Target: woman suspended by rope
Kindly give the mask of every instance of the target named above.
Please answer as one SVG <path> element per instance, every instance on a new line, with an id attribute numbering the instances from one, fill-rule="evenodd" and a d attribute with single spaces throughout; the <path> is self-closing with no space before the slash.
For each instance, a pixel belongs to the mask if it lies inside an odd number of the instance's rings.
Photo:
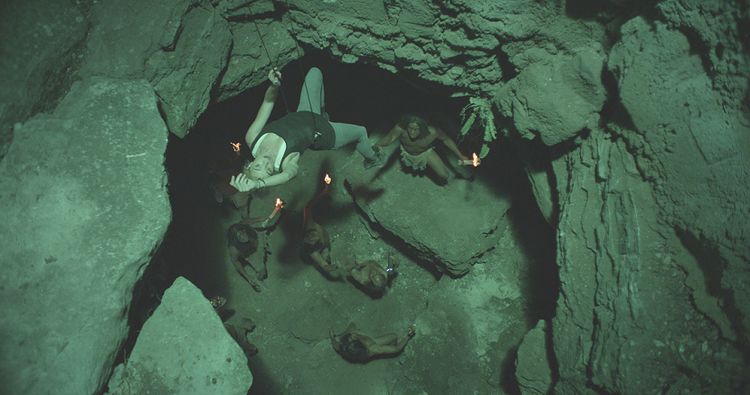
<path id="1" fill-rule="evenodd" d="M 254 120 L 247 131 L 245 138 L 253 160 L 246 165 L 244 171 L 237 175 L 231 177 L 230 185 L 242 192 L 278 185 L 289 181 L 297 175 L 300 155 L 307 149 L 318 150 L 337 149 L 346 145 L 356 143 L 356 149 L 365 159 L 365 169 L 381 165 L 383 161 L 382 155 L 374 150 L 365 127 L 346 123 L 329 122 L 325 107 L 325 98 L 322 72 L 314 67 L 307 72 L 300 94 L 300 101 L 296 112 L 292 112 L 277 120 L 268 122 L 280 89 L 282 75 L 276 67 L 269 72 L 268 77 L 271 83 L 266 92 L 262 103 Z"/>

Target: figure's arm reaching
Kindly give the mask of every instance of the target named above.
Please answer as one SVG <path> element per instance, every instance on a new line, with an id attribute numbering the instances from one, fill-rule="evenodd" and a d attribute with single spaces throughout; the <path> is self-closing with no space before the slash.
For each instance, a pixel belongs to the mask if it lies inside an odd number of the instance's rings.
<path id="1" fill-rule="evenodd" d="M 293 178 L 296 177 L 299 171 L 298 164 L 299 159 L 299 155 L 293 153 L 294 157 L 289 157 L 287 161 L 283 165 L 283 171 L 277 174 L 272 175 L 264 179 L 260 180 L 263 186 L 269 187 L 279 185 L 287 182 Z"/>
<path id="2" fill-rule="evenodd" d="M 391 144 L 396 140 L 403 134 L 404 130 L 399 125 L 395 125 L 389 132 L 389 133 L 382 137 L 378 142 L 373 145 L 379 148 L 387 146 Z"/>
<path id="3" fill-rule="evenodd" d="M 248 129 L 245 138 L 246 144 L 250 146 L 267 122 L 273 110 L 275 101 L 277 97 L 281 79 L 281 75 L 277 68 L 274 67 L 269 73 L 268 77 L 272 84 L 267 89 L 262 103 L 254 120 Z"/>
<path id="4" fill-rule="evenodd" d="M 460 160 L 469 160 L 469 158 L 462 153 L 458 148 L 454 140 L 447 135 L 443 130 L 439 128 L 435 128 L 437 134 L 437 138 L 439 138 L 446 147 L 450 150 L 457 156 L 458 156 Z"/>
<path id="5" fill-rule="evenodd" d="M 275 174 L 263 179 L 252 179 L 242 174 L 236 176 L 232 176 L 229 184 L 241 192 L 246 192 L 264 187 L 276 186 L 287 182 L 293 178 L 298 174 L 298 162 L 299 156 L 298 156 L 288 158 L 286 164 L 284 164 L 284 169 L 281 173 Z"/>
<path id="6" fill-rule="evenodd" d="M 338 271 L 338 266 L 326 260 L 320 252 L 315 251 L 310 254 L 311 259 L 315 265 L 319 267 L 328 276 L 332 279 L 336 280 L 341 278 L 341 275 Z"/>

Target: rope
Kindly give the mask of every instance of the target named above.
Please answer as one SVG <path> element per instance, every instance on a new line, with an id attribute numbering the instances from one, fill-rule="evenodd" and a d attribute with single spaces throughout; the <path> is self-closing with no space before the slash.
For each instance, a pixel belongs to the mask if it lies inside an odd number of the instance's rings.
<path id="1" fill-rule="evenodd" d="M 277 68 L 277 66 L 274 62 L 266 45 L 258 25 L 256 19 L 252 19 L 254 24 L 260 40 L 262 45 L 269 60 L 269 62 L 273 68 Z M 279 90 L 281 93 L 282 98 L 287 115 L 290 113 L 287 99 L 284 91 L 280 85 Z"/>
<path id="2" fill-rule="evenodd" d="M 262 45 L 271 64 L 276 67 L 266 46 L 256 20 L 252 19 L 254 24 Z M 313 112 L 311 111 L 311 117 L 313 122 L 314 134 L 314 141 L 321 135 L 318 128 Z M 303 79 L 303 86 L 305 89 L 309 107 L 312 111 L 312 105 L 308 88 Z M 283 89 L 280 89 L 285 106 L 287 115 L 290 113 L 285 95 Z M 301 56 L 299 52 L 299 46 L 295 39 L 295 51 L 298 59 L 301 59 Z M 304 70 L 302 70 L 302 66 L 298 63 L 300 71 L 304 76 Z M 284 3 L 287 9 L 290 9 L 288 2 L 285 0 Z M 324 107 L 324 103 L 321 103 L 321 107 Z"/>

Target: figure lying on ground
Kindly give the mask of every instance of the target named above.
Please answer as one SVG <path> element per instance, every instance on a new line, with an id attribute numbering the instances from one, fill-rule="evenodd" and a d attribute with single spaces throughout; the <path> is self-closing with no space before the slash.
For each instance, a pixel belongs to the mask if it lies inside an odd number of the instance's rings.
<path id="1" fill-rule="evenodd" d="M 328 278 L 332 280 L 340 280 L 343 278 L 342 269 L 336 264 L 332 262 L 330 251 L 331 244 L 329 236 L 325 229 L 313 220 L 309 219 L 305 225 L 303 239 L 302 253 L 304 258 L 308 260 L 312 263 Z"/>
<path id="2" fill-rule="evenodd" d="M 389 145 L 398 139 L 400 141 L 401 161 L 406 167 L 416 172 L 422 172 L 429 168 L 437 178 L 437 182 L 442 185 L 446 185 L 452 173 L 437 153 L 433 147 L 435 140 L 439 139 L 454 154 L 459 158 L 458 163 L 469 159 L 458 148 L 455 142 L 441 129 L 436 126 L 428 124 L 423 118 L 412 115 L 404 115 L 389 132 L 374 145 L 376 150 Z"/>
<path id="3" fill-rule="evenodd" d="M 406 335 L 400 338 L 397 334 L 392 333 L 373 338 L 359 331 L 354 323 L 350 323 L 346 330 L 337 336 L 331 328 L 329 331 L 330 340 L 334 349 L 345 359 L 350 362 L 360 363 L 364 363 L 377 358 L 393 357 L 401 353 L 407 343 L 415 335 L 415 327 L 412 325 L 408 327 Z"/>
<path id="4" fill-rule="evenodd" d="M 260 287 L 256 279 L 261 281 L 267 278 L 267 271 L 265 265 L 260 269 L 256 268 L 251 262 L 251 255 L 257 251 L 258 245 L 258 233 L 248 224 L 242 221 L 234 224 L 228 229 L 227 236 L 229 251 L 229 257 L 233 265 L 237 271 L 256 291 L 260 292 Z M 252 276 L 247 270 L 249 266 L 253 272 Z"/>
<path id="5" fill-rule="evenodd" d="M 303 242 L 301 252 L 303 259 L 308 261 L 316 266 L 319 271 L 330 280 L 339 280 L 343 279 L 343 269 L 336 264 L 332 262 L 330 237 L 324 227 L 316 222 L 314 216 L 314 207 L 319 200 L 328 195 L 329 190 L 325 189 L 308 202 L 304 209 L 303 218 Z"/>
<path id="6" fill-rule="evenodd" d="M 279 90 L 281 75 L 277 69 L 273 68 L 269 74 L 270 84 L 255 119 L 247 131 L 245 140 L 254 159 L 246 166 L 246 170 L 230 179 L 230 184 L 242 193 L 264 187 L 274 186 L 287 182 L 298 174 L 298 164 L 300 156 L 306 149 L 319 150 L 337 149 L 349 144 L 356 143 L 356 149 L 365 159 L 365 168 L 383 163 L 382 159 L 373 149 L 364 126 L 350 124 L 329 122 L 326 114 L 322 72 L 317 68 L 312 67 L 307 74 L 301 90 L 299 105 L 296 112 L 290 113 L 276 121 L 268 122 Z"/>
<path id="7" fill-rule="evenodd" d="M 397 264 L 392 263 L 389 254 L 387 265 L 385 266 L 373 260 L 369 260 L 355 264 L 348 268 L 349 277 L 350 281 L 372 297 L 380 297 L 384 295 L 390 285 L 391 281 L 397 274 L 396 272 Z"/>

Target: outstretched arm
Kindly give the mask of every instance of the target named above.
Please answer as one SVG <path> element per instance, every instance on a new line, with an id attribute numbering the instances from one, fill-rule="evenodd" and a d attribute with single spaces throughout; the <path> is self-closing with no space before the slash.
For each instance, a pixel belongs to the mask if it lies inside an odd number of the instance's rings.
<path id="1" fill-rule="evenodd" d="M 261 188 L 279 185 L 289 181 L 298 174 L 298 156 L 288 158 L 288 162 L 284 165 L 284 169 L 281 173 L 275 174 L 264 179 L 255 180 L 249 178 L 242 173 L 236 176 L 232 176 L 230 180 L 230 185 L 234 187 L 241 192 L 245 192 Z"/>
<path id="2" fill-rule="evenodd" d="M 384 136 L 376 143 L 373 145 L 379 147 L 383 147 L 387 146 L 391 144 L 403 134 L 404 130 L 400 126 L 396 125 L 389 131 L 389 133 Z"/>
<path id="3" fill-rule="evenodd" d="M 435 128 L 437 134 L 437 138 L 441 140 L 443 144 L 457 156 L 458 156 L 460 160 L 468 160 L 469 158 L 462 153 L 458 148 L 454 140 L 447 135 L 443 130 L 439 128 Z"/>
<path id="4" fill-rule="evenodd" d="M 291 154 L 295 157 L 289 157 L 283 165 L 283 171 L 280 173 L 272 175 L 264 179 L 260 180 L 263 185 L 261 186 L 267 186 L 267 187 L 279 185 L 287 182 L 293 178 L 298 174 L 298 168 L 299 154 Z"/>
<path id="5" fill-rule="evenodd" d="M 339 279 L 342 277 L 338 271 L 338 266 L 326 260 L 320 252 L 315 251 L 310 254 L 311 260 L 328 276 L 332 279 Z"/>
<path id="6" fill-rule="evenodd" d="M 272 84 L 267 89 L 262 103 L 254 120 L 248 129 L 245 138 L 246 144 L 250 146 L 267 122 L 273 110 L 275 101 L 278 95 L 278 90 L 280 85 L 281 75 L 279 71 L 274 67 L 269 73 L 268 77 Z"/>

